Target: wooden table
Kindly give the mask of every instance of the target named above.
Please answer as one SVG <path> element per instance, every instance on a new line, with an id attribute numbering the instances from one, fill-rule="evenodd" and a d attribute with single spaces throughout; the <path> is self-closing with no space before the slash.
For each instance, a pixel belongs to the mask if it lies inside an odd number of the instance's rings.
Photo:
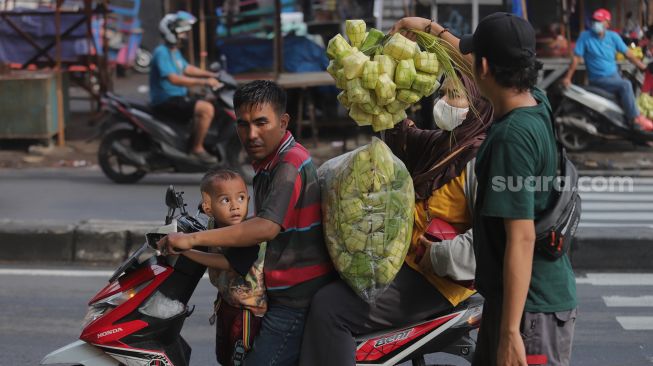
<path id="1" fill-rule="evenodd" d="M 307 124 L 311 127 L 313 142 L 316 147 L 317 145 L 318 132 L 315 114 L 315 102 L 311 93 L 306 92 L 308 88 L 323 86 L 335 85 L 335 80 L 324 70 L 319 72 L 291 73 L 280 73 L 275 79 L 275 75 L 270 73 L 260 74 L 243 74 L 236 76 L 236 80 L 242 84 L 255 80 L 270 80 L 274 81 L 284 89 L 301 89 L 299 96 L 297 114 L 297 137 L 301 139 L 303 125 Z M 304 102 L 306 102 L 308 119 L 304 119 L 303 114 Z"/>

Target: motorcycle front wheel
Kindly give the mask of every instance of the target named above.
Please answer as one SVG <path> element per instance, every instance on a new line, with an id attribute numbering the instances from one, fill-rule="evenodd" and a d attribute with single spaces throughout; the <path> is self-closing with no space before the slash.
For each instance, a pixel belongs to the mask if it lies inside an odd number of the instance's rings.
<path id="1" fill-rule="evenodd" d="M 105 135 L 101 142 L 98 153 L 98 162 L 105 175 L 114 182 L 124 184 L 134 183 L 140 180 L 146 175 L 146 171 L 130 160 L 129 154 L 133 154 L 147 151 L 147 141 L 133 130 L 118 130 Z"/>

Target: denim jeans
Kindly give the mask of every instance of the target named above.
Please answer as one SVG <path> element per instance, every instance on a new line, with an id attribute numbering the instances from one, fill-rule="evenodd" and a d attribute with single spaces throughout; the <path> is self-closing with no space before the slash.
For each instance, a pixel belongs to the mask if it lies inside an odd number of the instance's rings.
<path id="1" fill-rule="evenodd" d="M 636 102 L 632 87 L 631 82 L 622 78 L 617 72 L 613 76 L 597 78 L 589 80 L 590 85 L 595 86 L 617 95 L 620 101 L 620 105 L 624 110 L 628 121 L 632 121 L 636 117 L 640 115 Z"/>
<path id="2" fill-rule="evenodd" d="M 251 351 L 246 355 L 244 366 L 295 366 L 298 362 L 307 308 L 294 308 L 278 305 L 270 305 L 263 319 L 260 331 L 256 337 Z"/>

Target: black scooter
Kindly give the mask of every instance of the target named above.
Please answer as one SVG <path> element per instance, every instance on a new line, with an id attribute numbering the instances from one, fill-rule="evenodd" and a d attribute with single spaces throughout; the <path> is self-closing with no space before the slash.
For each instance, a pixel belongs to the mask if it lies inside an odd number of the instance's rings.
<path id="1" fill-rule="evenodd" d="M 102 110 L 106 118 L 101 126 L 102 137 L 98 153 L 98 162 L 105 175 L 115 183 L 133 183 L 143 178 L 148 172 L 161 171 L 188 172 L 203 172 L 216 165 L 205 163 L 187 153 L 188 144 L 191 137 L 191 130 L 185 121 L 174 121 L 155 114 L 149 105 L 138 100 L 124 98 L 112 93 L 108 93 L 102 97 Z M 208 91 L 207 100 L 211 100 L 216 108 L 216 115 L 204 142 L 205 149 L 218 159 L 217 166 L 233 169 L 241 174 L 248 183 L 253 179 L 254 172 L 249 163 L 245 152 L 238 138 L 236 128 L 236 118 L 233 105 L 233 97 L 238 83 L 222 69 L 218 78 L 224 85 L 221 89 Z"/>
<path id="2" fill-rule="evenodd" d="M 630 141 L 637 145 L 646 145 L 653 141 L 653 133 L 640 130 L 633 127 L 632 121 L 628 121 L 617 96 L 597 87 L 589 86 L 577 86 L 572 84 L 568 88 L 560 87 L 561 98 L 559 104 L 554 113 L 556 127 L 561 142 L 569 151 L 580 151 L 588 148 L 595 143 L 608 140 L 625 140 Z M 643 82 L 643 77 L 640 72 L 634 73 L 624 71 L 622 76 L 631 81 L 636 96 Z"/>

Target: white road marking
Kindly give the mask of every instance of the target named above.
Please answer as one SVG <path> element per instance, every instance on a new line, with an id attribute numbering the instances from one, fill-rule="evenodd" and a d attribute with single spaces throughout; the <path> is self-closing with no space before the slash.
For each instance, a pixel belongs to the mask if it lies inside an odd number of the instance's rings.
<path id="1" fill-rule="evenodd" d="M 653 316 L 617 316 L 616 318 L 624 330 L 653 330 Z"/>
<path id="2" fill-rule="evenodd" d="M 653 296 L 638 296 L 634 297 L 622 296 L 602 296 L 603 299 L 607 307 L 653 307 Z"/>
<path id="3" fill-rule="evenodd" d="M 576 284 L 588 284 L 598 286 L 653 286 L 653 273 L 589 273 L 584 277 L 580 277 L 576 278 Z"/>
<path id="4" fill-rule="evenodd" d="M 0 275 L 32 276 L 48 276 L 71 277 L 110 277 L 113 273 L 113 271 L 97 270 L 63 270 L 41 269 L 0 269 Z"/>
<path id="5" fill-rule="evenodd" d="M 69 277 L 106 277 L 107 281 L 111 275 L 113 275 L 114 271 L 100 270 L 65 270 L 43 269 L 6 269 L 0 268 L 0 276 L 4 275 L 25 276 L 46 276 Z M 208 278 L 208 274 L 204 274 L 203 278 Z"/>

